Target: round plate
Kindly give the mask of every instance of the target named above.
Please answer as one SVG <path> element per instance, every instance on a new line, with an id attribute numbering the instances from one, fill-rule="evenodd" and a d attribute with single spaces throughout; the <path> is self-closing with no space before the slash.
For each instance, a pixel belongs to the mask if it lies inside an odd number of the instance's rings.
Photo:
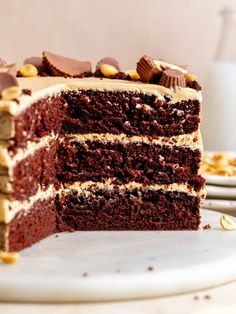
<path id="1" fill-rule="evenodd" d="M 215 198 L 226 199 L 232 199 L 236 200 L 236 187 L 222 187 L 218 186 L 206 185 L 207 197 Z"/>
<path id="2" fill-rule="evenodd" d="M 225 176 L 210 174 L 204 174 L 204 178 L 206 179 L 207 184 L 217 185 L 226 186 L 232 186 L 236 187 L 236 176 Z M 218 153 L 215 151 L 206 151 L 205 153 L 206 155 L 211 154 Z M 236 151 L 228 151 L 229 154 L 236 157 Z"/>
<path id="3" fill-rule="evenodd" d="M 236 238 L 236 231 L 224 231 L 219 228 L 219 221 L 221 214 L 212 211 L 202 210 L 203 224 L 211 223 L 212 228 L 204 231 L 121 232 L 87 232 L 65 233 L 51 236 L 30 248 L 22 251 L 20 261 L 13 265 L 0 265 L 0 300 L 7 301 L 51 302 L 79 301 L 99 301 L 150 297 L 167 295 L 186 292 L 216 286 L 236 279 L 236 252 L 235 248 Z"/>
<path id="4" fill-rule="evenodd" d="M 220 212 L 222 212 L 228 215 L 236 216 L 236 199 L 235 201 L 231 200 L 227 200 L 209 199 L 205 199 L 204 204 L 203 203 L 204 208 L 209 209 Z"/>
<path id="5" fill-rule="evenodd" d="M 226 186 L 236 187 L 236 176 L 230 176 L 232 177 L 216 175 L 204 174 L 204 178 L 206 179 L 207 184 L 217 185 Z"/>

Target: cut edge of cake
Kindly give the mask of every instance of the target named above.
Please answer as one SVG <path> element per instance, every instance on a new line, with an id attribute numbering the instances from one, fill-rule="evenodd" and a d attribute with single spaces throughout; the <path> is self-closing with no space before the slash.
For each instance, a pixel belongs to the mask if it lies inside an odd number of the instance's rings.
<path id="1" fill-rule="evenodd" d="M 149 147 L 157 147 L 157 151 L 161 149 L 165 150 L 174 147 L 174 151 L 183 149 L 195 151 L 200 157 L 203 149 L 198 120 L 195 121 L 195 130 L 189 133 L 169 136 L 164 135 L 132 134 L 105 132 L 71 133 L 71 131 L 62 133 L 52 132 L 34 139 L 26 140 L 20 148 L 20 142 L 14 146 L 14 138 L 17 132 L 15 119 L 40 101 L 49 102 L 53 99 L 63 95 L 62 100 L 68 108 L 68 104 L 63 97 L 68 94 L 70 100 L 84 94 L 87 102 L 89 98 L 107 92 L 112 99 L 113 93 L 126 93 L 122 99 L 135 97 L 146 95 L 161 103 L 154 104 L 158 107 L 168 107 L 168 111 L 173 105 L 190 101 L 196 101 L 200 106 L 202 99 L 201 92 L 189 87 L 179 87 L 174 88 L 140 82 L 131 82 L 117 79 L 45 77 L 19 78 L 19 85 L 22 90 L 31 89 L 31 94 L 24 94 L 16 100 L 0 100 L 0 153 L 0 174 L 1 178 L 0 187 L 0 248 L 7 250 L 19 250 L 32 244 L 49 234 L 60 231 L 66 231 L 66 223 L 69 215 L 66 210 L 69 197 L 75 202 L 74 197 L 80 198 L 81 208 L 85 208 L 85 220 L 89 207 L 92 203 L 95 209 L 101 211 L 99 206 L 103 206 L 97 201 L 99 197 L 96 191 L 106 191 L 103 202 L 109 208 L 107 217 L 111 217 L 112 211 L 117 220 L 117 230 L 125 230 L 125 223 L 128 230 L 137 230 L 131 220 L 137 218 L 136 224 L 139 230 L 168 230 L 167 224 L 155 221 L 152 199 L 154 195 L 150 196 L 154 191 L 158 197 L 158 202 L 167 203 L 175 213 L 174 197 L 182 199 L 184 194 L 195 209 L 194 215 L 195 223 L 190 218 L 191 209 L 183 206 L 183 210 L 192 222 L 194 231 L 200 226 L 200 217 L 199 208 L 205 197 L 204 180 L 196 173 L 195 178 L 190 178 L 193 182 L 180 182 L 158 184 L 149 179 L 151 183 L 145 183 L 133 181 L 125 182 L 116 177 L 108 178 L 101 176 L 102 182 L 88 180 L 84 182 L 58 182 L 40 187 L 31 195 L 22 200 L 14 199 L 14 172 L 20 162 L 33 155 L 41 149 L 49 150 L 52 142 L 64 144 L 64 136 L 68 141 L 73 140 L 72 146 L 82 143 L 84 147 L 90 149 L 96 141 L 106 144 L 127 145 L 145 145 Z M 33 237 L 23 230 L 21 237 L 32 237 L 32 241 L 24 240 L 21 247 L 19 243 L 14 246 L 13 242 L 8 239 L 13 234 L 17 240 L 16 228 L 20 228 L 20 218 L 27 222 L 27 213 L 37 219 L 30 210 L 39 202 L 48 200 L 54 219 L 47 218 L 51 225 L 49 229 L 45 228 L 45 234 Z M 92 226 L 97 222 L 101 230 L 116 230 L 114 220 L 110 225 L 104 210 L 104 227 L 100 220 L 89 213 L 88 218 L 81 230 L 99 230 Z M 112 204 L 112 196 L 116 199 L 118 205 L 125 201 L 125 196 L 132 203 L 133 209 L 129 212 L 127 207 L 127 217 L 119 218 L 116 207 L 108 202 L 109 196 Z M 141 101 L 134 105 L 135 114 L 146 117 L 150 112 L 155 114 L 156 107 L 151 107 Z M 179 218 L 180 224 L 173 223 L 171 213 L 164 213 L 172 223 L 171 229 L 192 229 L 188 223 L 181 225 L 183 217 Z M 159 166 L 170 168 L 171 162 L 165 157 L 160 156 Z M 81 219 L 74 222 L 68 222 L 68 230 L 77 230 L 73 224 L 82 224 Z M 184 110 L 175 108 L 174 116 L 180 121 Z M 186 171 L 177 164 L 172 163 L 176 171 Z M 191 168 L 190 161 L 182 161 L 187 163 L 184 167 Z M 195 118 L 200 117 L 200 112 L 196 108 Z M 141 200 L 149 207 L 142 208 Z M 140 177 L 141 168 L 135 170 Z M 86 205 L 86 196 L 91 201 Z M 183 120 L 191 118 L 190 113 Z M 143 229 L 139 219 L 143 219 Z M 187 156 L 187 152 L 182 152 L 183 156 Z M 142 211 L 147 214 L 139 216 Z M 181 180 L 181 172 L 177 180 Z M 35 113 L 31 118 L 36 119 Z M 200 160 L 198 157 L 198 165 L 199 169 Z M 105 128 L 109 129 L 109 122 Z M 173 198 L 172 204 L 168 201 Z M 73 213 L 75 208 L 70 208 Z M 192 112 L 195 104 L 192 104 Z M 150 229 L 148 227 L 148 220 L 150 224 Z M 138 213 L 134 212 L 139 208 Z M 58 222 L 63 217 L 63 221 Z M 65 212 L 68 216 L 65 218 Z M 12 221 L 16 223 L 11 225 Z"/>

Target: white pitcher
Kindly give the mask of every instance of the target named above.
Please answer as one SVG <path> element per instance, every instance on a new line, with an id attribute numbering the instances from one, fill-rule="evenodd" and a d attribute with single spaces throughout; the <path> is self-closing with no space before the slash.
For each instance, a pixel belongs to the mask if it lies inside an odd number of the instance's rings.
<path id="1" fill-rule="evenodd" d="M 211 66 L 206 83 L 203 89 L 203 111 L 202 116 L 203 120 L 202 129 L 203 138 L 205 149 L 210 150 L 236 150 L 236 8 L 225 8 L 221 13 L 223 20 L 221 35 L 215 60 Z"/>

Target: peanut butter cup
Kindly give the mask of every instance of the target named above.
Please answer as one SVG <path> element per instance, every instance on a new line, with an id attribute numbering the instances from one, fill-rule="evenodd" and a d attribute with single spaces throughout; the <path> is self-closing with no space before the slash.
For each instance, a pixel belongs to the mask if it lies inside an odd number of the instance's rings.
<path id="1" fill-rule="evenodd" d="M 121 70 L 120 67 L 118 60 L 114 59 L 116 58 L 109 57 L 105 57 L 100 60 L 98 62 L 96 66 L 96 71 L 100 70 L 100 67 L 104 64 L 110 65 L 114 67 L 119 71 Z"/>
<path id="2" fill-rule="evenodd" d="M 74 77 L 78 77 L 83 75 L 83 74 L 87 72 L 91 72 L 91 62 L 87 61 L 82 61 L 70 58 L 64 57 L 44 50 L 43 55 L 43 63 L 47 69 L 48 72 L 53 76 Z"/>
<path id="3" fill-rule="evenodd" d="M 149 83 L 157 82 L 159 79 L 162 73 L 162 69 L 159 67 L 157 65 L 154 61 L 154 59 L 148 56 L 145 55 L 138 61 L 137 66 L 137 72 L 139 75 L 142 81 Z"/>
<path id="4" fill-rule="evenodd" d="M 41 57 L 37 57 L 33 56 L 33 57 L 26 58 L 23 63 L 24 65 L 26 64 L 30 64 L 36 67 L 39 72 L 41 72 L 45 70 L 45 68 L 43 64 L 43 61 Z"/>
<path id="5" fill-rule="evenodd" d="M 159 84 L 165 87 L 170 88 L 182 87 L 186 87 L 186 80 L 184 75 L 181 71 L 169 68 L 164 71 L 163 72 L 160 79 Z"/>
<path id="6" fill-rule="evenodd" d="M 16 78 L 12 75 L 8 73 L 0 73 L 0 93 L 4 90 L 10 87 L 17 86 L 18 86 L 18 82 Z"/>

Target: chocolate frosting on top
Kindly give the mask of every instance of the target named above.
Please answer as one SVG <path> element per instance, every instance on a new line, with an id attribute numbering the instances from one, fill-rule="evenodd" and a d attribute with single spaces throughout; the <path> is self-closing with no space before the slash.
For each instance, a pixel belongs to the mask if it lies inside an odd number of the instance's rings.
<path id="1" fill-rule="evenodd" d="M 64 57 L 44 50 L 43 55 L 43 63 L 47 69 L 50 74 L 54 76 L 75 77 L 81 76 L 82 74 L 87 72 L 91 72 L 92 69 L 91 62 L 87 61 L 80 61 L 75 59 Z"/>

